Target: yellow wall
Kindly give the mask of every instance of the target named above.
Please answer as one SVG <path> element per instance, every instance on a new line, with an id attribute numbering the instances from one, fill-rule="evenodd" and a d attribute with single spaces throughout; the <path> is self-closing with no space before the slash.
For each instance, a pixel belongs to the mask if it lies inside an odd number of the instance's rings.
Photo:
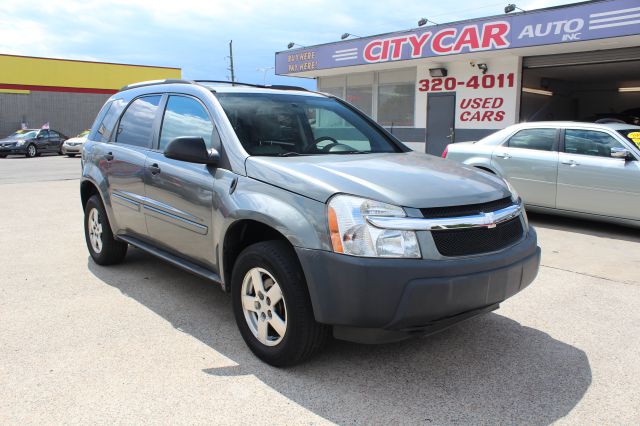
<path id="1" fill-rule="evenodd" d="M 171 78 L 181 78 L 181 69 L 87 62 L 3 55 L 0 54 L 0 84 L 25 85 L 81 88 L 108 89 L 118 90 L 125 85 L 141 81 Z"/>

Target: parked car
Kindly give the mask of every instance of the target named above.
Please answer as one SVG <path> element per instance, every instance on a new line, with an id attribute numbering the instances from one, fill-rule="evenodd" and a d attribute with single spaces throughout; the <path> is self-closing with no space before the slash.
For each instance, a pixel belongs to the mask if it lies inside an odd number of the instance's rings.
<path id="1" fill-rule="evenodd" d="M 640 115 L 637 110 L 630 109 L 632 110 L 627 110 L 620 113 L 601 113 L 595 114 L 582 120 L 588 122 L 592 122 L 601 124 L 614 123 L 625 123 L 635 125 L 640 125 Z"/>
<path id="2" fill-rule="evenodd" d="M 640 227 L 640 127 L 622 123 L 597 124 L 574 122 L 534 122 L 513 125 L 476 142 L 450 144 L 442 155 L 449 159 L 490 172 L 508 180 L 522 197 L 528 209 L 618 223 Z"/>
<path id="3" fill-rule="evenodd" d="M 63 154 L 69 157 L 74 157 L 82 152 L 82 147 L 86 140 L 90 130 L 85 130 L 79 134 L 75 137 L 66 140 L 63 144 L 61 150 Z"/>
<path id="4" fill-rule="evenodd" d="M 38 129 L 26 129 L 19 130 L 4 139 L 0 139 L 0 158 L 5 158 L 9 155 L 24 155 L 30 158 L 38 156 L 43 153 L 56 153 L 61 154 L 61 147 L 64 140 L 68 138 L 62 134 L 54 130 Z"/>
<path id="5" fill-rule="evenodd" d="M 337 338 L 361 342 L 388 342 L 441 330 L 457 322 L 497 308 L 498 304 L 531 284 L 537 274 L 540 258 L 535 231 L 528 223 L 519 198 L 504 180 L 473 168 L 411 151 L 375 122 L 344 101 L 331 96 L 283 86 L 262 87 L 176 81 L 133 85 L 112 96 L 99 113 L 82 152 L 81 199 L 85 214 L 84 226 L 88 251 L 98 265 L 121 263 L 130 244 L 195 274 L 216 282 L 231 295 L 235 319 L 246 344 L 259 358 L 275 366 L 292 365 L 310 357 L 320 349 L 332 331 Z"/>

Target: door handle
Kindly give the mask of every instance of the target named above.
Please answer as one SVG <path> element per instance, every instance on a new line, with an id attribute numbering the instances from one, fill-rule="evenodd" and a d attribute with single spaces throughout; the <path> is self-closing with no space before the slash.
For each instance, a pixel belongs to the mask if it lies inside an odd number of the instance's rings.
<path id="1" fill-rule="evenodd" d="M 104 158 L 108 161 L 112 161 L 114 158 L 114 154 L 113 156 L 112 152 L 108 152 L 108 153 L 104 155 Z"/>
<path id="2" fill-rule="evenodd" d="M 571 166 L 569 167 L 574 167 L 580 164 L 575 161 L 576 160 L 564 160 L 560 162 L 563 164 Z"/>
<path id="3" fill-rule="evenodd" d="M 454 133 L 454 128 L 450 127 L 450 134 L 445 138 L 452 139 L 453 141 Z"/>
<path id="4" fill-rule="evenodd" d="M 161 170 L 157 163 L 155 163 L 148 167 L 152 175 L 160 174 Z"/>
<path id="5" fill-rule="evenodd" d="M 499 153 L 497 154 L 496 155 L 496 156 L 504 159 L 508 159 L 512 157 L 507 153 Z"/>

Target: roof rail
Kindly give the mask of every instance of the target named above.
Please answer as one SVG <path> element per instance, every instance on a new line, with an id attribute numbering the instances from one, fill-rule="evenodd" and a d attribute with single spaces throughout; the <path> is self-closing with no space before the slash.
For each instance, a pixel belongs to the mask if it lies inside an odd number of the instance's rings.
<path id="1" fill-rule="evenodd" d="M 144 81 L 130 84 L 125 86 L 119 90 L 122 91 L 135 88 L 155 85 L 176 83 L 177 84 L 194 84 L 194 82 L 189 80 L 177 79 L 163 79 L 161 80 L 156 80 Z"/>
<path id="2" fill-rule="evenodd" d="M 309 91 L 302 87 L 286 85 L 264 85 L 249 83 L 244 83 L 235 81 L 215 80 L 194 80 L 194 83 L 217 83 L 228 84 L 233 86 L 237 85 L 250 87 L 271 89 L 280 90 L 292 90 Z"/>

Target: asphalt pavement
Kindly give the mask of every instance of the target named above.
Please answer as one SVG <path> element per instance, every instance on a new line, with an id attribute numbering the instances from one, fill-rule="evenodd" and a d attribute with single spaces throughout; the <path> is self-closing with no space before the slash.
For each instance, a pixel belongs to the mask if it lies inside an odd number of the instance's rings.
<path id="1" fill-rule="evenodd" d="M 529 215 L 537 229 L 543 252 L 542 266 L 536 282 L 493 312 L 468 321 L 433 336 L 390 345 L 370 346 L 334 341 L 316 358 L 295 368 L 277 369 L 263 364 L 248 351 L 236 328 L 228 295 L 211 283 L 166 264 L 133 248 L 122 265 L 102 268 L 91 261 L 84 242 L 78 178 L 80 159 L 46 157 L 0 160 L 0 258 L 3 264 L 0 280 L 0 424 L 96 424 L 131 423 L 172 424 L 393 424 L 640 424 L 640 230 L 543 215 Z"/>

